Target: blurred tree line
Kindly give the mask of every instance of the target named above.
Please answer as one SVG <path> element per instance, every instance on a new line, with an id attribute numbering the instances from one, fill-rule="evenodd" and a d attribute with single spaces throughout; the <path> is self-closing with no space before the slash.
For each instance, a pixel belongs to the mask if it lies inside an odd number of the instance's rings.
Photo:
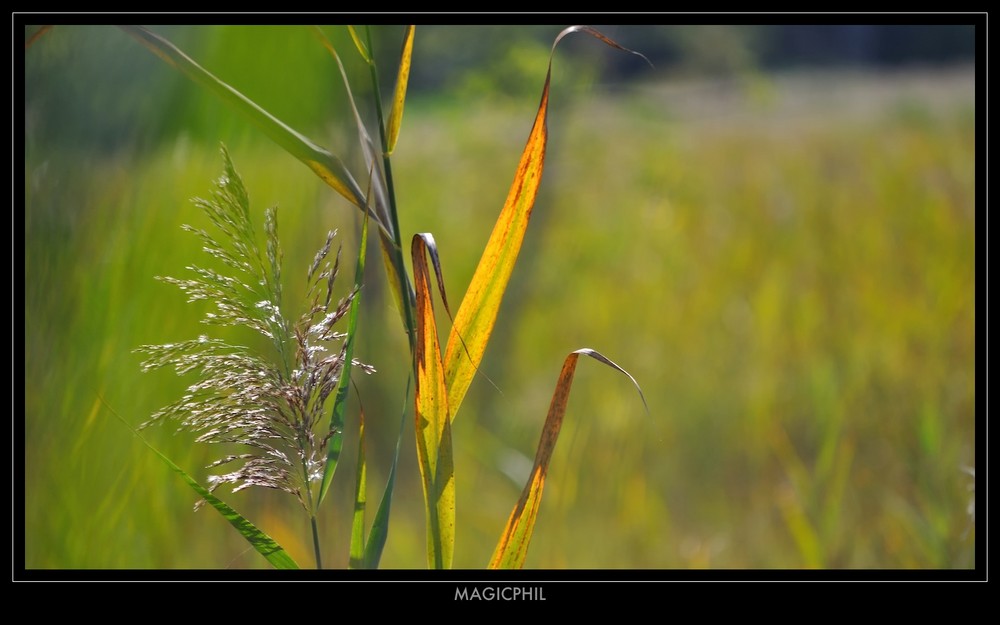
<path id="1" fill-rule="evenodd" d="M 812 68 L 868 67 L 874 69 L 887 69 L 904 65 L 922 65 L 972 62 L 975 52 L 975 27 L 971 25 L 892 25 L 888 24 L 802 25 L 762 25 L 655 26 L 635 29 L 629 44 L 641 50 L 656 63 L 700 74 L 724 74 L 752 67 L 766 71 Z M 612 59 L 620 73 L 627 76 L 634 72 L 618 59 Z"/>
<path id="2" fill-rule="evenodd" d="M 630 48 L 640 51 L 655 65 L 658 74 L 729 75 L 751 69 L 773 71 L 803 68 L 866 67 L 884 69 L 907 65 L 929 65 L 973 62 L 975 51 L 975 28 L 972 24 L 930 25 L 762 25 L 595 25 L 598 29 Z M 545 59 L 558 26 L 461 27 L 423 27 L 425 54 L 432 62 L 422 67 L 414 66 L 422 86 L 431 88 L 448 86 L 467 72 L 481 71 L 503 59 L 512 47 L 536 47 L 545 50 Z M 620 80 L 649 75 L 649 68 L 626 55 L 609 54 L 599 46 L 585 43 L 563 55 L 599 67 L 603 80 Z"/>
<path id="3" fill-rule="evenodd" d="M 152 144 L 183 134 L 212 142 L 247 126 L 167 67 L 120 30 L 105 26 L 57 26 L 24 53 L 25 141 L 93 150 Z M 566 40 L 552 79 L 612 82 L 686 76 L 732 77 L 745 73 L 815 68 L 892 68 L 974 62 L 976 27 L 971 24 L 926 25 L 596 25 L 601 31 L 647 56 L 656 68 L 652 69 L 631 55 L 613 54 L 583 38 Z M 344 104 L 343 89 L 327 52 L 303 26 L 153 26 L 211 71 L 305 134 L 324 131 Z M 536 98 L 557 26 L 424 26 L 418 29 L 410 86 L 410 96 L 434 98 L 455 94 L 501 98 Z M 386 93 L 390 92 L 403 28 L 387 26 L 374 31 L 373 43 Z M 323 27 L 347 62 L 356 94 L 363 98 L 368 79 L 343 28 Z M 25 40 L 39 27 L 24 25 Z"/>

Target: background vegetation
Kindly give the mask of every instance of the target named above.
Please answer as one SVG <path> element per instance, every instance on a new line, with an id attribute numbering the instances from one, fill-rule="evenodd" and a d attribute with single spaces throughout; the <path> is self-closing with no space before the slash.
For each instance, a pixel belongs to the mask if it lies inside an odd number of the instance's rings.
<path id="1" fill-rule="evenodd" d="M 950 27 L 901 40 L 919 52 L 951 36 L 948 53 L 904 56 L 881 34 L 851 66 L 822 67 L 805 52 L 777 67 L 767 51 L 782 39 L 766 29 L 617 27 L 605 29 L 623 44 L 657 56 L 655 72 L 585 41 L 568 41 L 555 58 L 548 163 L 535 216 L 482 369 L 501 389 L 476 379 L 454 430 L 458 526 L 455 567 L 484 567 L 524 482 L 562 357 L 579 346 L 595 347 L 630 370 L 643 386 L 651 411 L 646 416 L 627 379 L 586 363 L 580 367 L 526 566 L 611 568 L 790 567 L 962 568 L 974 566 L 973 478 L 962 469 L 975 467 L 975 88 L 969 29 Z M 153 275 L 178 275 L 201 256 L 197 240 L 179 227 L 207 221 L 187 199 L 207 194 L 221 167 L 217 143 L 225 142 L 247 184 L 258 221 L 265 207 L 279 203 L 288 302 L 297 301 L 309 261 L 330 227 L 339 227 L 347 259 L 357 243 L 358 213 L 318 181 L 313 174 L 115 28 L 61 26 L 26 51 L 24 94 L 24 546 L 28 568 L 211 568 L 268 566 L 217 514 L 191 511 L 193 493 L 100 405 L 99 394 L 135 425 L 181 394 L 187 382 L 168 372 L 141 375 L 135 346 L 197 337 L 202 311 Z M 463 293 L 505 195 L 536 108 L 553 27 L 469 29 L 417 28 L 411 93 L 394 164 L 403 234 L 432 231 L 440 247 L 449 294 Z M 351 154 L 354 134 L 331 59 L 306 30 L 292 27 L 186 28 L 159 28 L 198 61 L 292 125 L 340 153 Z M 370 490 L 382 488 L 389 465 L 409 367 L 408 349 L 378 263 L 371 262 L 356 355 L 380 371 L 358 381 L 368 421 Z M 383 568 L 424 567 L 424 519 L 411 425 L 406 437 Z M 222 497 L 284 545 L 299 562 L 311 561 L 307 523 L 291 498 L 251 491 Z M 324 561 L 346 565 L 352 459 L 346 457 L 330 494 L 338 513 L 326 515 Z M 167 426 L 146 431 L 151 441 L 197 478 L 213 454 Z M 377 32 L 392 64 L 401 30 Z"/>

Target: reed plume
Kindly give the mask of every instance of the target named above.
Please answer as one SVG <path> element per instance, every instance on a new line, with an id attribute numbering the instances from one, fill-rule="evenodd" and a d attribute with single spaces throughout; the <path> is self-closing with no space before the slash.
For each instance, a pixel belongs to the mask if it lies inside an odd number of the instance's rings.
<path id="1" fill-rule="evenodd" d="M 206 300 L 215 304 L 202 321 L 208 325 L 245 326 L 267 337 L 273 349 L 270 354 L 259 354 L 248 348 L 204 335 L 178 343 L 142 346 L 136 351 L 148 355 L 142 366 L 144 372 L 171 365 L 178 374 L 197 373 L 198 379 L 181 398 L 156 412 L 142 427 L 170 418 L 180 422 L 179 429 L 197 434 L 196 442 L 234 444 L 246 449 L 243 453 L 224 455 L 206 468 L 226 467 L 233 470 L 208 477 L 210 491 L 229 483 L 235 492 L 254 486 L 283 490 L 294 495 L 311 516 L 316 512 L 311 483 L 322 478 L 327 457 L 326 446 L 334 430 L 317 428 L 327 413 L 327 400 L 336 388 L 345 361 L 344 335 L 333 328 L 348 312 L 356 290 L 334 303 L 333 289 L 339 266 L 340 249 L 331 265 L 328 259 L 336 233 L 331 231 L 307 270 L 307 310 L 293 323 L 283 314 L 281 302 L 281 252 L 277 230 L 277 208 L 265 210 L 266 249 L 262 252 L 253 233 L 247 191 L 226 150 L 222 148 L 224 171 L 209 199 L 195 198 L 194 203 L 204 211 L 221 235 L 215 235 L 186 225 L 182 227 L 201 238 L 204 251 L 230 269 L 230 275 L 197 266 L 188 267 L 194 278 L 157 277 L 184 290 L 190 302 Z M 355 360 L 352 365 L 370 374 L 375 368 Z"/>

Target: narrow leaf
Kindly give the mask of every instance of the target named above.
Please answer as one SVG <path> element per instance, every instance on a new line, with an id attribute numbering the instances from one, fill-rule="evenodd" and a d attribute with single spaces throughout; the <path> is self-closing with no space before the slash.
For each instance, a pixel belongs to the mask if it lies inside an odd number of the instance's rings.
<path id="1" fill-rule="evenodd" d="M 331 415 L 330 432 L 327 455 L 327 460 L 321 484 L 318 502 L 323 502 L 336 470 L 342 448 L 348 388 L 350 378 L 360 302 L 367 247 L 368 221 L 367 213 L 365 213 L 356 266 L 354 294 L 348 315 L 348 325 L 344 348 L 344 361 L 336 391 Z"/>
<path id="2" fill-rule="evenodd" d="M 333 44 L 317 26 L 314 30 L 323 45 L 335 60 L 341 76 L 355 120 L 359 138 L 366 162 L 370 163 L 375 172 L 371 177 L 371 183 L 375 191 L 375 201 L 376 221 L 385 224 L 391 239 L 392 232 L 391 224 L 387 218 L 386 208 L 387 202 L 384 178 L 380 169 L 381 155 L 367 131 L 356 104 L 344 66 Z"/>
<path id="3" fill-rule="evenodd" d="M 372 58 L 363 42 L 352 25 L 348 25 L 348 30 L 353 42 L 364 60 L 368 63 L 372 63 Z"/>
<path id="4" fill-rule="evenodd" d="M 384 158 L 367 131 L 356 105 L 344 66 L 333 44 L 318 27 L 314 31 L 337 64 L 354 116 L 363 153 L 372 168 L 371 183 L 375 191 L 375 208 L 376 220 L 380 225 L 380 240 L 385 268 L 391 293 L 408 332 L 410 328 L 407 315 L 411 307 L 412 298 L 411 287 L 407 279 L 398 237 L 397 219 L 392 213 L 392 199 L 384 169 L 388 166 L 388 160 Z M 360 45 L 356 32 L 351 28 L 352 37 Z"/>
<path id="5" fill-rule="evenodd" d="M 547 140 L 547 117 L 551 75 L 552 57 L 550 53 L 550 60 L 538 111 L 505 202 L 464 298 L 460 306 L 450 333 L 444 359 L 449 405 L 453 419 L 456 414 L 481 361 L 495 324 L 499 308 L 521 247 L 542 178 Z M 553 42 L 552 53 L 563 37 L 574 32 L 584 32 L 618 49 L 638 54 L 621 46 L 594 29 L 586 26 L 572 26 L 562 31 Z"/>
<path id="6" fill-rule="evenodd" d="M 52 25 L 43 25 L 36 31 L 31 35 L 25 43 L 25 51 L 39 39 L 39 38 L 52 29 Z"/>
<path id="7" fill-rule="evenodd" d="M 570 353 L 565 360 L 554 392 L 537 451 L 533 469 L 518 501 L 513 510 L 489 564 L 489 568 L 521 568 L 524 562 L 540 504 L 548 467 L 560 432 L 579 355 L 587 355 L 625 374 L 637 388 L 645 407 L 646 402 L 637 382 L 628 372 L 596 351 L 584 348 Z"/>
<path id="8" fill-rule="evenodd" d="M 387 153 L 392 154 L 398 138 L 402 119 L 411 63 L 415 26 L 408 25 L 405 32 L 392 107 L 387 124 Z"/>
<path id="9" fill-rule="evenodd" d="M 122 417 L 107 404 L 101 396 L 103 403 L 142 443 L 160 457 L 169 468 L 175 472 L 200 496 L 215 509 L 262 555 L 277 569 L 298 569 L 299 567 L 281 546 L 228 505 L 221 501 L 146 440 Z"/>
<path id="10" fill-rule="evenodd" d="M 241 93 L 206 70 L 166 39 L 140 26 L 122 26 L 123 29 L 169 64 L 175 67 L 193 81 L 219 97 L 228 105 L 248 118 L 265 132 L 269 137 L 290 154 L 304 163 L 325 182 L 348 200 L 360 208 L 365 207 L 365 198 L 360 188 L 343 163 L 339 158 L 311 141 L 279 120 Z"/>
<path id="11" fill-rule="evenodd" d="M 364 412 L 362 408 L 359 412 L 359 435 L 357 469 L 352 527 L 350 545 L 349 569 L 364 568 L 364 549 L 365 545 L 364 530 L 364 520 L 366 504 L 366 469 L 365 446 L 365 431 Z"/>
<path id="12" fill-rule="evenodd" d="M 377 569 L 387 537 L 392 496 L 394 488 L 400 449 L 406 420 L 406 404 L 410 390 L 410 385 L 412 378 L 408 378 L 406 390 L 404 397 L 404 407 L 401 417 L 400 427 L 392 463 L 384 492 L 370 530 L 364 556 L 364 569 Z"/>
<path id="13" fill-rule="evenodd" d="M 436 250 L 433 239 L 429 234 L 416 234 L 412 240 L 412 258 L 416 296 L 417 336 L 414 359 L 416 436 L 418 457 L 424 489 L 427 528 L 428 565 L 435 569 L 450 568 L 453 556 L 455 521 L 455 490 L 450 418 L 439 343 L 433 307 L 430 272 L 426 260 L 429 250 Z"/>
<path id="14" fill-rule="evenodd" d="M 281 147 L 304 163 L 326 183 L 362 210 L 370 210 L 365 198 L 356 182 L 339 158 L 315 144 L 274 117 L 242 94 L 207 71 L 167 40 L 140 26 L 121 26 L 126 31 L 164 60 L 178 69 L 196 83 L 217 95 L 232 108 L 245 115 Z M 407 322 L 412 297 L 410 285 L 402 268 L 402 251 L 391 230 L 397 220 L 386 221 L 383 214 L 375 213 L 375 220 L 379 227 L 381 243 L 391 290 L 403 315 L 406 328 L 410 333 L 410 326 Z M 374 207 L 385 206 L 385 201 L 377 198 Z M 371 146 L 363 143 L 363 148 L 368 152 L 372 152 Z M 375 189 L 381 189 L 382 185 L 378 184 Z M 408 295 L 411 299 L 403 301 Z"/>

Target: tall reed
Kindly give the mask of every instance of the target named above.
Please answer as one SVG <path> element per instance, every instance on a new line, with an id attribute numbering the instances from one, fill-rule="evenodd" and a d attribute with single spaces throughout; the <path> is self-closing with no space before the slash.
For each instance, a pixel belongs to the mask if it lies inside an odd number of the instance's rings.
<path id="1" fill-rule="evenodd" d="M 187 292 L 190 299 L 215 301 L 216 310 L 205 318 L 209 324 L 244 325 L 271 339 L 274 361 L 264 360 L 242 348 L 204 337 L 178 344 L 145 347 L 147 369 L 171 365 L 180 373 L 196 370 L 203 376 L 182 399 L 154 415 L 153 420 L 176 418 L 203 443 L 238 443 L 252 451 L 225 456 L 211 466 L 237 465 L 235 471 L 209 477 L 210 491 L 222 484 L 275 488 L 294 494 L 310 517 L 317 566 L 322 566 L 316 512 L 333 478 L 342 444 L 345 396 L 352 364 L 370 373 L 371 367 L 354 362 L 351 356 L 365 245 L 360 246 L 353 294 L 331 308 L 333 280 L 339 263 L 315 273 L 330 251 L 332 234 L 308 271 L 312 303 L 294 325 L 282 314 L 281 269 L 276 210 L 265 212 L 266 252 L 254 245 L 247 194 L 225 151 L 225 172 L 211 201 L 198 202 L 225 237 L 224 244 L 200 230 L 206 251 L 236 273 L 237 278 L 194 266 L 195 279 L 165 279 Z M 167 40 L 142 27 L 123 27 L 137 40 L 255 124 L 365 214 L 364 240 L 369 220 L 377 228 L 388 285 L 394 297 L 410 347 L 417 454 L 425 501 L 428 565 L 438 569 L 451 567 L 455 540 L 455 476 L 451 426 L 483 358 L 537 198 L 544 170 L 551 75 L 551 55 L 538 109 L 509 192 L 469 286 L 454 316 L 447 301 L 436 240 L 428 232 L 411 236 L 412 281 L 405 268 L 391 160 L 403 118 L 415 28 L 405 28 L 391 104 L 384 107 L 370 29 L 347 31 L 369 71 L 377 121 L 376 133 L 369 133 L 355 102 L 341 56 L 321 29 L 313 29 L 340 71 L 365 160 L 366 176 L 355 177 L 340 158 L 314 143 L 217 78 Z M 493 567 L 523 567 L 579 355 L 587 355 L 627 375 L 638 388 L 630 374 L 597 351 L 584 347 L 565 357 L 540 440 L 533 469 L 489 563 Z M 351 552 L 351 566 L 376 566 L 388 531 L 388 515 L 396 469 L 396 460 L 367 541 L 364 526 L 364 414 L 359 416 L 359 461 Z M 446 313 L 453 321 L 445 347 L 439 343 L 434 301 L 434 280 Z M 551 52 L 566 35 L 578 32 L 640 57 L 592 28 L 574 25 L 557 34 Z M 333 325 L 351 311 L 346 333 L 335 333 Z M 338 354 L 325 355 L 330 341 L 346 339 Z M 328 432 L 319 426 L 330 413 Z M 357 179 L 368 180 L 366 192 Z M 275 548 L 269 542 L 261 553 Z"/>

